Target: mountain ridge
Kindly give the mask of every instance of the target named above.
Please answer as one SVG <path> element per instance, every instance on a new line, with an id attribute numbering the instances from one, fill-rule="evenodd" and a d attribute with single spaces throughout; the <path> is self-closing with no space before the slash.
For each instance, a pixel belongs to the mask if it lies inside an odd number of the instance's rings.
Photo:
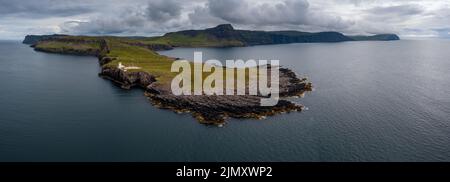
<path id="1" fill-rule="evenodd" d="M 386 41 L 401 40 L 396 34 L 380 34 L 369 36 L 360 35 L 352 36 L 348 36 L 341 33 L 332 31 L 320 32 L 304 32 L 292 30 L 271 31 L 249 30 L 242 30 L 236 29 L 230 24 L 222 24 L 215 27 L 199 30 L 185 30 L 167 33 L 162 36 L 152 37 L 134 37 L 129 39 L 143 40 L 144 41 L 165 44 L 174 47 L 231 47 L 248 46 L 261 45 L 278 44 L 301 43 L 339 42 L 354 41 Z M 22 43 L 29 44 L 34 44 L 39 41 L 59 37 L 67 36 L 69 35 L 54 34 L 52 35 L 27 35 Z M 124 39 L 129 37 L 120 37 Z"/>
<path id="2" fill-rule="evenodd" d="M 195 37 L 204 34 L 211 37 L 211 39 L 220 39 L 239 41 L 245 46 L 273 44 L 302 43 L 327 42 L 361 41 L 380 41 L 401 40 L 396 34 L 380 34 L 369 36 L 358 35 L 356 36 L 348 36 L 341 33 L 332 31 L 320 32 L 304 32 L 292 30 L 272 31 L 244 30 L 235 29 L 231 24 L 222 24 L 215 27 L 202 30 L 186 30 L 175 32 L 166 33 L 163 37 L 182 36 Z"/>

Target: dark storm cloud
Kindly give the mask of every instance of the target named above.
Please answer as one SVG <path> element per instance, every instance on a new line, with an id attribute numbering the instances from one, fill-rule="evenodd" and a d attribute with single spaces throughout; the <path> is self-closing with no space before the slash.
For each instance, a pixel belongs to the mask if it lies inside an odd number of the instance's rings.
<path id="1" fill-rule="evenodd" d="M 87 21 L 67 21 L 59 25 L 63 33 L 88 34 L 125 34 L 127 33 L 132 34 L 142 32 L 148 33 L 161 32 L 168 29 L 170 27 L 176 27 L 180 22 L 180 18 L 183 8 L 179 0 L 153 0 L 149 1 L 144 1 L 139 4 L 132 6 L 127 6 L 127 8 L 115 7 L 111 7 L 113 11 L 102 13 L 99 15 L 90 17 Z"/>
<path id="2" fill-rule="evenodd" d="M 240 26 L 257 28 L 272 27 L 275 29 L 298 29 L 302 28 L 315 31 L 324 30 L 342 30 L 352 25 L 353 21 L 347 21 L 336 15 L 322 12 L 322 10 L 314 9 L 307 0 L 293 0 L 271 1 L 262 1 L 264 2 L 245 0 L 229 0 L 225 1 L 221 0 L 209 0 L 204 8 L 206 10 L 198 10 L 198 12 L 203 14 L 200 16 L 194 14 L 190 17 L 204 17 L 191 20 L 213 20 L 213 18 Z M 209 14 L 204 13 L 209 11 Z M 204 18 L 209 16 L 211 18 Z"/>
<path id="3" fill-rule="evenodd" d="M 223 18 L 216 17 L 211 15 L 210 10 L 209 8 L 201 7 L 195 7 L 193 11 L 187 15 L 191 23 L 196 23 L 198 22 L 207 26 L 213 26 L 217 24 L 227 23 L 231 23 L 227 21 L 222 19 Z"/>
<path id="4" fill-rule="evenodd" d="M 181 7 L 180 3 L 175 0 L 156 0 L 152 1 L 149 1 L 149 3 L 146 10 L 147 17 L 152 21 L 158 22 L 162 22 L 170 20 L 175 18 L 179 18 L 181 14 L 182 7 Z"/>
<path id="5" fill-rule="evenodd" d="M 263 25 L 272 24 L 307 24 L 308 20 L 307 18 L 309 5 L 308 1 L 304 0 L 289 0 L 276 3 L 268 3 L 256 4 L 252 2 L 240 0 L 229 0 L 225 1 L 221 0 L 209 0 L 207 6 L 209 10 L 212 15 L 232 23 L 243 24 L 259 24 Z"/>
<path id="6" fill-rule="evenodd" d="M 5 16 L 19 16 L 31 18 L 55 17 L 63 17 L 82 14 L 87 13 L 94 11 L 94 8 L 82 3 L 86 1 L 75 1 L 67 2 L 63 1 L 47 0 L 22 0 L 18 1 L 10 0 L 0 0 L 0 15 Z"/>
<path id="7" fill-rule="evenodd" d="M 337 31 L 345 29 L 353 24 L 353 22 L 344 20 L 338 16 L 331 15 L 318 11 L 311 10 L 310 5 L 307 0 L 284 0 L 276 2 L 262 2 L 247 0 L 219 0 L 197 1 L 200 4 L 187 8 L 190 2 L 175 0 L 153 0 L 148 2 L 143 6 L 132 8 L 122 12 L 118 12 L 111 17 L 109 16 L 95 17 L 85 22 L 66 22 L 60 26 L 63 32 L 83 34 L 110 33 L 125 33 L 135 31 L 160 32 L 177 30 L 181 28 L 203 28 L 207 26 L 214 26 L 221 23 L 231 23 L 239 27 L 251 27 L 257 29 L 268 27 L 274 27 L 274 29 L 296 29 L 303 28 L 314 31 L 335 30 Z"/>
<path id="8" fill-rule="evenodd" d="M 305 31 L 338 31 L 349 34 L 396 33 L 412 36 L 448 36 L 446 29 L 450 20 L 450 1 L 406 0 L 251 0 L 111 0 L 23 0 L 16 1 L 10 0 L 0 0 L 0 37 L 21 37 L 26 34 L 62 33 L 71 34 L 90 34 L 151 35 L 184 29 L 197 29 L 209 27 L 224 23 L 230 23 L 239 28 L 265 30 L 283 30 L 287 29 Z"/>

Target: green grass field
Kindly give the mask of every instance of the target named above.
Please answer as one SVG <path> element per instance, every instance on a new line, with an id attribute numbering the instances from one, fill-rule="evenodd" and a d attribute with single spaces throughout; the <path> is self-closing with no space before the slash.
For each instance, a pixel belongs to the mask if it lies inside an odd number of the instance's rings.
<path id="1" fill-rule="evenodd" d="M 153 38 L 152 42 L 153 41 L 160 43 L 166 43 L 173 46 L 178 47 L 228 47 L 245 46 L 242 42 L 235 40 L 218 39 L 207 35 L 208 34 L 201 33 L 200 34 L 193 36 L 189 36 L 181 34 L 169 34 L 165 36 Z"/>
<path id="2" fill-rule="evenodd" d="M 224 45 L 214 41 L 210 41 L 205 37 L 199 36 L 186 38 L 182 36 L 177 35 L 174 37 L 169 36 L 162 38 L 147 38 L 135 39 L 120 37 L 98 37 L 76 36 L 70 36 L 54 40 L 42 41 L 35 45 L 36 48 L 53 52 L 60 52 L 64 53 L 65 50 L 71 50 L 68 52 L 80 52 L 92 50 L 96 50 L 100 53 L 100 42 L 104 40 L 107 44 L 110 52 L 105 54 L 106 57 L 114 58 L 112 61 L 102 66 L 117 67 L 120 63 L 125 66 L 141 67 L 138 69 L 131 69 L 126 71 L 131 72 L 146 72 L 156 77 L 157 83 L 166 87 L 170 87 L 171 81 L 178 73 L 174 72 L 171 72 L 171 66 L 176 59 L 161 55 L 145 46 L 146 45 L 153 45 L 176 44 L 190 42 L 190 46 L 198 46 L 202 45 L 208 47 L 215 47 L 219 45 Z M 203 80 L 212 73 L 202 73 Z M 227 79 L 226 70 L 223 70 L 223 78 Z M 191 61 L 191 70 L 194 71 L 194 63 Z M 237 69 L 233 69 L 235 78 L 237 74 Z M 248 79 L 248 68 L 245 74 L 247 81 Z M 234 43 L 232 42 L 227 42 L 226 45 L 229 43 Z M 194 89 L 193 84 L 191 89 Z M 191 78 L 193 79 L 193 73 Z"/>
<path id="3" fill-rule="evenodd" d="M 110 53 L 106 55 L 109 57 L 116 58 L 111 62 L 103 66 L 118 67 L 119 62 L 126 66 L 134 66 L 142 68 L 140 69 L 134 69 L 128 71 L 143 71 L 155 76 L 160 83 L 167 83 L 177 74 L 170 72 L 172 63 L 174 59 L 159 54 L 149 49 L 142 47 L 136 46 L 132 46 L 121 42 L 117 40 L 107 40 L 108 45 L 110 49 Z"/>

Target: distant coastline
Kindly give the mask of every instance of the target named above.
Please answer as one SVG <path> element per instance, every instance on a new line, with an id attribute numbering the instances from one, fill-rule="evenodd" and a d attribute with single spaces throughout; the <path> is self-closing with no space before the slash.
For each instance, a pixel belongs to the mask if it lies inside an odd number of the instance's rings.
<path id="1" fill-rule="evenodd" d="M 330 42 L 359 41 L 391 41 L 400 40 L 399 36 L 395 34 L 380 34 L 365 36 L 367 35 L 354 35 L 350 36 L 337 32 L 319 32 L 315 33 L 295 31 L 264 31 L 236 30 L 231 24 L 223 24 L 215 27 L 202 30 L 186 30 L 175 32 L 166 33 L 165 35 L 153 37 L 122 37 L 124 38 L 136 40 L 144 40 L 165 46 L 158 48 L 161 49 L 170 49 L 174 47 L 227 47 L 244 46 L 261 45 L 276 44 L 299 43 Z M 70 35 L 58 34 L 51 35 L 27 35 L 23 41 L 26 44 L 35 44 L 40 41 L 60 37 L 68 36 Z"/>

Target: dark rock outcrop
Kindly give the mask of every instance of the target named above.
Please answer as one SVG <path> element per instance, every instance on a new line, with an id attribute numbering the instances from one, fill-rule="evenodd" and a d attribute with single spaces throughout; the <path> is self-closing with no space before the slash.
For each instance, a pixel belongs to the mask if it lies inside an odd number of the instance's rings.
<path id="1" fill-rule="evenodd" d="M 266 117 L 286 112 L 294 112 L 303 110 L 303 106 L 284 100 L 280 100 L 277 105 L 269 107 L 263 106 L 260 105 L 260 97 L 256 96 L 227 96 L 229 95 L 221 96 L 214 96 L 216 95 L 208 96 L 204 95 L 196 96 L 183 96 L 167 95 L 155 94 L 152 92 L 146 92 L 146 96 L 148 96 L 154 105 L 160 108 L 173 110 L 179 113 L 190 113 L 200 122 L 206 124 L 223 124 L 227 118 L 249 118 L 262 119 Z"/>
<path id="2" fill-rule="evenodd" d="M 126 72 L 122 70 L 117 68 L 104 66 L 99 74 L 102 77 L 113 81 L 121 86 L 121 88 L 127 89 L 131 89 L 133 87 L 137 86 L 143 88 L 147 88 L 151 83 L 156 82 L 156 81 L 155 77 L 145 72 Z"/>
<path id="3" fill-rule="evenodd" d="M 215 95 L 188 95 L 176 96 L 172 94 L 169 88 L 160 87 L 156 82 L 147 86 L 146 95 L 154 105 L 160 108 L 172 110 L 178 113 L 189 113 L 199 121 L 204 124 L 212 124 L 217 125 L 224 124 L 227 118 L 246 118 L 263 119 L 267 116 L 272 116 L 277 114 L 302 111 L 304 107 L 286 100 L 281 99 L 276 106 L 260 106 L 262 96 L 242 95 L 223 95 L 219 96 Z M 300 96 L 307 91 L 312 91 L 311 83 L 304 79 L 299 79 L 295 73 L 288 69 L 280 68 L 280 97 Z"/>

